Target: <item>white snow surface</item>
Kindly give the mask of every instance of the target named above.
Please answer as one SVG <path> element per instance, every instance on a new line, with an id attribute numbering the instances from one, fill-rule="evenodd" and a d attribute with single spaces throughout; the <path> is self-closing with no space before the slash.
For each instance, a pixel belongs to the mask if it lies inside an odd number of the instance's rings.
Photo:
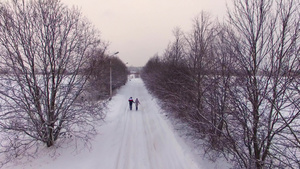
<path id="1" fill-rule="evenodd" d="M 212 162 L 203 158 L 196 154 L 192 147 L 186 143 L 184 138 L 179 137 L 159 106 L 156 102 L 156 99 L 151 96 L 146 89 L 142 80 L 138 79 L 132 79 L 124 86 L 119 90 L 109 103 L 107 115 L 104 124 L 97 127 L 99 133 L 91 142 L 91 149 L 82 149 L 75 151 L 73 146 L 64 146 L 60 147 L 53 153 L 54 150 L 45 148 L 39 153 L 38 157 L 29 161 L 14 163 L 3 168 L 14 169 L 198 169 L 221 168 L 227 168 L 226 165 Z M 141 104 L 138 111 L 135 110 L 135 106 L 133 104 L 133 110 L 129 110 L 129 106 L 128 101 L 129 97 L 139 98 Z"/>

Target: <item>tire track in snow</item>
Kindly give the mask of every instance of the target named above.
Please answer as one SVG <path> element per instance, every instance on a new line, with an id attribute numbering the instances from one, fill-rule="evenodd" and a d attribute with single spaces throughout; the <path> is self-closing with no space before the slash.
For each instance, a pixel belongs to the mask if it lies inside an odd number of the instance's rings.
<path id="1" fill-rule="evenodd" d="M 126 89 L 122 90 L 123 98 L 127 103 L 125 111 L 119 113 L 120 118 L 116 123 L 116 130 L 122 129 L 122 135 L 117 137 L 120 141 L 115 165 L 114 169 L 199 169 L 196 165 L 187 155 L 177 141 L 172 130 L 165 121 L 160 113 L 160 109 L 146 89 L 143 83 L 140 79 L 134 79 L 133 81 L 126 85 Z M 140 111 L 131 110 L 130 112 L 127 100 L 131 96 L 134 98 L 138 97 L 141 102 Z"/>
<path id="2" fill-rule="evenodd" d="M 123 128 L 123 133 L 121 137 L 119 149 L 117 158 L 116 167 L 114 168 L 119 169 L 127 169 L 129 165 L 129 160 L 127 155 L 130 154 L 131 146 L 130 142 L 131 144 L 130 135 L 131 135 L 130 130 L 131 132 L 130 125 L 130 120 L 129 115 L 130 117 L 129 109 L 129 105 L 127 104 L 124 114 L 118 123 L 118 127 Z M 126 99 L 125 96 L 124 99 Z M 124 156 L 125 158 L 125 159 L 123 158 Z M 121 125 L 124 124 L 123 126 Z"/>
<path id="3" fill-rule="evenodd" d="M 18 169 L 30 168 L 36 168 L 51 169 L 55 168 L 76 169 L 163 169 L 200 169 L 193 162 L 189 156 L 184 150 L 178 142 L 172 130 L 160 112 L 160 108 L 147 91 L 141 79 L 134 79 L 119 90 L 108 105 L 109 109 L 104 124 L 98 128 L 99 133 L 92 142 L 93 146 L 92 150 L 84 150 L 78 154 L 74 154 L 74 149 L 68 149 L 60 151 L 61 155 L 56 159 L 40 158 L 38 162 L 34 165 L 30 164 L 26 166 L 19 166 Z M 134 98 L 138 97 L 141 102 L 140 111 L 129 110 L 128 99 L 131 95 Z M 14 167 L 10 169 L 16 169 Z"/>

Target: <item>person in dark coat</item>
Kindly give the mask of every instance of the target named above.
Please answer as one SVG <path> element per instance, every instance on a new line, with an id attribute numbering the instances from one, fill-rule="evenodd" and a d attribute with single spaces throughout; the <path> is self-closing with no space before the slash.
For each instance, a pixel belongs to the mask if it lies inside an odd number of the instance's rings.
<path id="1" fill-rule="evenodd" d="M 131 96 L 128 101 L 129 101 L 129 106 L 131 111 L 132 109 L 132 105 L 134 102 Z"/>

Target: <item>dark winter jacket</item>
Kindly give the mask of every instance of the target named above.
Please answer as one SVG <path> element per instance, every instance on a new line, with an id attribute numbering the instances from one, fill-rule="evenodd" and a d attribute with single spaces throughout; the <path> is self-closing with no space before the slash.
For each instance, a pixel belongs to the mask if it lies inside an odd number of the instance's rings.
<path id="1" fill-rule="evenodd" d="M 132 105 L 134 101 L 133 100 L 132 98 L 128 98 L 130 99 L 128 100 L 130 105 Z"/>

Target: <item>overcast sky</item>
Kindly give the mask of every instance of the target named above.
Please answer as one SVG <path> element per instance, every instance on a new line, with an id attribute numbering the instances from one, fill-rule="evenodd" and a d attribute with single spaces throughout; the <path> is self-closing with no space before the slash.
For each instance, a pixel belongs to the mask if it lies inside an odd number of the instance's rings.
<path id="1" fill-rule="evenodd" d="M 128 62 L 128 66 L 144 66 L 148 60 L 150 58 L 157 53 L 162 54 L 166 48 L 169 42 L 171 42 L 173 38 L 172 32 L 175 27 L 179 27 L 183 30 L 187 32 L 191 30 L 192 20 L 194 18 L 203 10 L 210 13 L 213 17 L 217 17 L 222 21 L 226 13 L 226 1 L 230 0 L 62 0 L 62 2 L 70 6 L 74 5 L 80 8 L 82 12 L 101 33 L 102 39 L 110 42 L 109 51 L 112 54 L 119 51 L 118 57 L 125 63 Z"/>

